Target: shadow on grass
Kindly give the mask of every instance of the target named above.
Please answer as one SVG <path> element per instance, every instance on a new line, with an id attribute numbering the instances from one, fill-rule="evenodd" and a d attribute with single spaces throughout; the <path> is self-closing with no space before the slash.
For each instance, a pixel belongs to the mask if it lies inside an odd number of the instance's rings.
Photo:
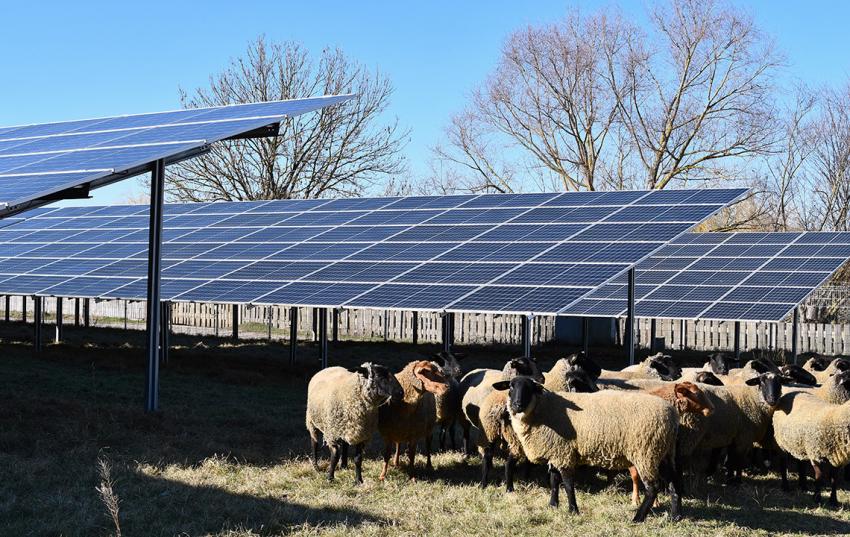
<path id="1" fill-rule="evenodd" d="M 850 535 L 850 523 L 833 516 L 826 511 L 822 514 L 810 511 L 801 510 L 799 505 L 779 509 L 773 508 L 769 513 L 764 511 L 757 505 L 752 504 L 737 506 L 727 505 L 708 505 L 702 502 L 697 502 L 688 506 L 684 511 L 684 515 L 690 519 L 695 519 L 730 522 L 741 527 L 766 531 L 771 534 L 776 533 L 794 533 L 840 535 Z"/>

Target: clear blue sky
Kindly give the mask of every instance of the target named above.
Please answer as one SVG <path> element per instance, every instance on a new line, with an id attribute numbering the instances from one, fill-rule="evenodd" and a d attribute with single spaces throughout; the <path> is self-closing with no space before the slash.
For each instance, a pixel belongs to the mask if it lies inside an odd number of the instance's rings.
<path id="1" fill-rule="evenodd" d="M 352 57 L 387 74 L 396 88 L 390 111 L 412 130 L 412 140 L 406 150 L 414 172 L 425 170 L 430 147 L 439 141 L 450 116 L 463 107 L 470 90 L 492 70 L 506 34 L 521 26 L 555 20 L 574 7 L 590 12 L 600 5 L 616 5 L 638 22 L 644 20 L 644 2 L 629 0 L 617 2 L 511 1 L 347 2 L 199 2 L 190 6 L 188 2 L 147 0 L 134 2 L 36 2 L 5 2 L 2 9 L 4 22 L 0 38 L 0 125 L 51 121 L 178 108 L 178 87 L 191 89 L 205 84 L 209 75 L 225 67 L 229 59 L 242 53 L 248 43 L 261 33 L 271 40 L 297 40 L 316 52 L 326 46 L 338 46 Z M 737 2 L 751 12 L 764 31 L 773 35 L 789 59 L 788 74 L 814 84 L 844 82 L 850 73 L 847 39 L 850 4 L 810 0 Z M 131 180 L 94 192 L 94 203 L 115 203 L 140 190 Z"/>

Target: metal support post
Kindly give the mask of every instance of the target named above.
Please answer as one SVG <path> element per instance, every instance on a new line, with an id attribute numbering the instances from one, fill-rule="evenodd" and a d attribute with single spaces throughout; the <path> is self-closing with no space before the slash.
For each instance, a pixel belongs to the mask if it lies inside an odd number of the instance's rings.
<path id="1" fill-rule="evenodd" d="M 412 311 L 412 341 L 414 345 L 418 344 L 419 334 L 419 320 L 418 311 Z"/>
<path id="2" fill-rule="evenodd" d="M 41 352 L 42 348 L 42 326 L 43 314 L 42 310 L 43 306 L 43 301 L 42 297 L 34 297 L 34 319 L 33 317 L 34 325 L 34 348 L 36 353 Z"/>
<path id="3" fill-rule="evenodd" d="M 339 315 L 340 311 L 337 307 L 332 310 L 332 342 L 337 343 L 339 339 Z"/>
<path id="4" fill-rule="evenodd" d="M 83 304 L 83 321 L 84 327 L 90 327 L 90 311 L 91 299 L 85 298 Z"/>
<path id="5" fill-rule="evenodd" d="M 22 322 L 25 323 L 27 322 L 27 298 L 26 296 L 22 296 Z"/>
<path id="6" fill-rule="evenodd" d="M 290 336 L 289 340 L 290 354 L 290 366 L 295 366 L 297 343 L 298 319 L 298 307 L 290 307 Z"/>
<path id="7" fill-rule="evenodd" d="M 450 321 L 450 313 L 443 313 L 441 317 L 442 339 L 442 350 L 445 352 L 450 352 L 451 348 L 450 327 L 449 329 Z"/>
<path id="8" fill-rule="evenodd" d="M 799 307 L 795 307 L 793 310 L 792 327 L 792 347 L 791 351 L 793 363 L 796 364 L 798 356 L 799 323 Z"/>
<path id="9" fill-rule="evenodd" d="M 232 340 L 237 341 L 239 337 L 239 305 L 235 304 L 232 307 Z"/>
<path id="10" fill-rule="evenodd" d="M 585 317 L 582 317 L 582 351 L 584 352 L 585 356 L 589 356 L 589 318 Z"/>
<path id="11" fill-rule="evenodd" d="M 635 320 L 634 316 L 635 306 L 635 269 L 631 268 L 628 273 L 628 304 L 627 313 L 626 336 L 625 342 L 627 346 L 628 352 L 629 365 L 635 364 Z"/>
<path id="12" fill-rule="evenodd" d="M 11 303 L 10 296 L 6 294 L 5 299 L 5 322 L 8 323 L 10 322 L 10 312 L 11 306 L 10 301 Z"/>
<path id="13" fill-rule="evenodd" d="M 327 308 L 319 308 L 318 328 L 319 332 L 320 353 L 321 367 L 323 369 L 328 367 L 328 344 L 327 321 Z"/>
<path id="14" fill-rule="evenodd" d="M 149 240 L 148 249 L 146 338 L 147 338 L 147 358 L 145 402 L 145 411 L 150 412 L 157 411 L 159 406 L 160 326 L 161 319 L 160 288 L 160 280 L 163 204 L 165 164 L 163 160 L 158 160 L 152 165 L 149 216 Z M 85 315 L 87 327 L 89 314 L 88 299 L 86 299 Z"/>
<path id="15" fill-rule="evenodd" d="M 74 316 L 75 318 L 75 326 L 79 327 L 80 325 L 80 299 L 76 297 L 75 302 Z"/>
<path id="16" fill-rule="evenodd" d="M 57 296 L 56 301 L 56 311 L 55 334 L 55 343 L 61 343 L 63 336 L 64 315 L 63 308 L 63 298 Z"/>
<path id="17" fill-rule="evenodd" d="M 656 329 L 656 319 L 652 318 L 650 322 L 650 346 L 649 344 L 650 352 L 654 354 L 657 352 Z"/>
<path id="18" fill-rule="evenodd" d="M 531 355 L 532 322 L 530 315 L 523 315 L 521 319 L 521 329 L 522 351 L 524 357 L 530 357 Z"/>
<path id="19" fill-rule="evenodd" d="M 740 327 L 740 321 L 734 321 L 734 359 L 739 360 L 741 355 L 740 346 L 740 338 L 741 334 Z"/>

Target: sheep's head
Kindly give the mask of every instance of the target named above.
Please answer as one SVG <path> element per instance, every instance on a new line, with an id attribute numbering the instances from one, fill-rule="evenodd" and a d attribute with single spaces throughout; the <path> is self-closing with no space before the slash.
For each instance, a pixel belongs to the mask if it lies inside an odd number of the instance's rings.
<path id="1" fill-rule="evenodd" d="M 583 351 L 580 351 L 562 359 L 566 362 L 569 371 L 581 370 L 594 380 L 598 379 L 601 373 L 601 367 L 588 357 L 586 355 Z"/>
<path id="2" fill-rule="evenodd" d="M 376 402 L 387 402 L 393 398 L 397 399 L 403 397 L 404 393 L 402 387 L 395 376 L 389 369 L 381 365 L 368 362 L 350 371 L 360 375 L 366 398 L 371 401 Z"/>
<path id="3" fill-rule="evenodd" d="M 782 375 L 792 378 L 795 382 L 806 385 L 813 386 L 817 385 L 817 379 L 809 372 L 798 365 L 790 364 L 780 367 L 780 371 Z"/>
<path id="4" fill-rule="evenodd" d="M 413 362 L 412 367 L 413 377 L 418 384 L 415 386 L 418 391 L 423 392 L 427 391 L 436 395 L 442 395 L 446 393 L 448 389 L 448 380 L 437 365 L 432 362 L 425 360 Z"/>
<path id="5" fill-rule="evenodd" d="M 434 354 L 431 360 L 434 363 L 439 367 L 444 375 L 451 378 L 458 378 L 461 374 L 461 367 L 459 362 L 466 356 L 464 354 L 441 351 L 441 352 Z"/>
<path id="6" fill-rule="evenodd" d="M 792 378 L 770 372 L 766 372 L 745 381 L 745 384 L 751 386 L 758 386 L 761 398 L 768 406 L 773 407 L 777 405 L 782 394 L 782 385 L 793 382 Z"/>
<path id="7" fill-rule="evenodd" d="M 509 381 L 505 380 L 494 383 L 493 388 L 500 391 L 509 390 L 509 400 L 508 409 L 511 416 L 515 416 L 521 418 L 532 413 L 537 403 L 539 394 L 542 394 L 544 388 L 541 384 L 526 376 L 518 376 Z"/>
<path id="8" fill-rule="evenodd" d="M 709 355 L 709 364 L 712 371 L 715 375 L 727 375 L 732 367 L 739 367 L 739 361 L 728 354 L 723 352 L 718 352 Z"/>
<path id="9" fill-rule="evenodd" d="M 835 358 L 829 365 L 827 369 L 830 369 L 833 373 L 837 372 L 841 372 L 850 370 L 850 361 L 844 358 Z"/>
<path id="10" fill-rule="evenodd" d="M 651 356 L 646 359 L 648 363 L 648 367 L 656 371 L 662 380 L 670 381 L 678 379 L 681 375 L 682 372 L 680 367 L 675 362 L 671 356 L 660 353 Z"/>
<path id="11" fill-rule="evenodd" d="M 829 378 L 827 382 L 833 383 L 840 389 L 850 394 L 850 371 L 844 371 L 834 375 Z"/>
<path id="12" fill-rule="evenodd" d="M 576 392 L 589 393 L 598 391 L 599 389 L 594 379 L 585 371 L 580 369 L 574 371 L 570 371 L 565 374 L 564 385 L 567 392 Z"/>
<path id="13" fill-rule="evenodd" d="M 529 357 L 519 357 L 511 360 L 506 364 L 503 370 L 505 380 L 510 380 L 516 377 L 521 376 L 529 377 L 542 384 L 544 382 L 544 378 L 535 360 Z"/>
<path id="14" fill-rule="evenodd" d="M 694 378 L 695 382 L 710 385 L 719 386 L 723 386 L 722 382 L 714 373 L 707 371 L 701 371 L 696 374 Z"/>
<path id="15" fill-rule="evenodd" d="M 781 374 L 779 368 L 770 360 L 764 357 L 748 361 L 745 367 L 747 367 L 759 374 L 768 373 Z"/>
<path id="16" fill-rule="evenodd" d="M 829 366 L 832 360 L 824 356 L 819 355 L 815 355 L 810 358 L 807 361 L 804 365 L 804 368 L 814 371 L 818 372 L 823 371 Z"/>
<path id="17" fill-rule="evenodd" d="M 703 391 L 693 383 L 689 382 L 682 382 L 674 385 L 674 392 L 676 399 L 676 408 L 681 413 L 700 413 L 706 416 L 710 416 L 714 410 L 714 406 Z"/>

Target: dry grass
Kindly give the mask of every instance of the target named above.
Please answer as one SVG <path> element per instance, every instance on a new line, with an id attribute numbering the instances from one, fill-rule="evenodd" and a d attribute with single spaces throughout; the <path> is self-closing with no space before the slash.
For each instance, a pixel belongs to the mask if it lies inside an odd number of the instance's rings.
<path id="1" fill-rule="evenodd" d="M 120 498 L 120 529 L 124 535 L 340 535 L 354 533 L 369 535 L 698 535 L 850 534 L 850 513 L 813 507 L 807 495 L 780 493 L 775 477 L 750 478 L 736 490 L 710 485 L 685 503 L 686 520 L 677 524 L 667 521 L 665 502 L 643 527 L 628 523 L 632 513 L 624 479 L 612 486 L 593 476 L 583 482 L 578 499 L 583 514 L 576 516 L 548 508 L 541 470 L 509 496 L 494 484 L 483 492 L 473 485 L 478 475 L 477 457 L 468 466 L 454 452 L 437 456 L 435 474 L 412 483 L 396 469 L 385 484 L 377 482 L 379 467 L 374 446 L 368 451 L 364 487 L 353 487 L 353 470 L 342 470 L 332 485 L 314 472 L 306 458 L 307 437 L 302 424 L 306 382 L 317 354 L 311 345 L 300 348 L 301 366 L 289 370 L 285 345 L 260 343 L 231 346 L 221 339 L 175 337 L 171 363 L 162 372 L 161 414 L 147 415 L 141 412 L 143 388 L 141 334 L 110 330 L 68 331 L 69 345 L 50 346 L 36 358 L 28 346 L 14 342 L 28 335 L 19 327 L 2 327 L 0 350 L 0 476 L 0 535 L 115 535 L 116 525 L 98 489 L 103 487 L 97 460 L 109 457 L 111 494 Z M 374 358 L 397 366 L 434 348 L 394 344 L 354 343 L 332 346 L 332 361 L 348 365 Z M 471 348 L 468 367 L 501 362 L 516 350 Z M 552 360 L 560 351 L 555 347 L 540 349 L 542 360 Z"/>

